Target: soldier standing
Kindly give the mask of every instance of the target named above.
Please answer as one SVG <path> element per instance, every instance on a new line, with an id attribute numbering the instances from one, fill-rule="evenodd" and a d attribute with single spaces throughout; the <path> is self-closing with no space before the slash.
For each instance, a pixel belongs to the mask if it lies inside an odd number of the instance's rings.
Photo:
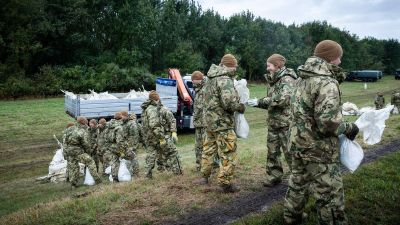
<path id="1" fill-rule="evenodd" d="M 232 183 L 235 168 L 237 161 L 237 137 L 234 130 L 235 123 L 234 116 L 234 112 L 244 113 L 246 107 L 239 102 L 239 97 L 237 92 L 234 87 L 234 83 L 233 79 L 238 65 L 235 57 L 231 54 L 227 54 L 223 56 L 219 65 L 212 64 L 207 74 L 208 78 L 204 92 L 206 131 L 206 135 L 203 146 L 201 166 L 202 179 L 200 180 L 200 184 L 208 184 L 208 180 L 211 174 L 213 161 L 217 153 L 221 161 L 218 175 L 219 191 L 227 193 L 239 191 L 241 189 Z"/>
<path id="2" fill-rule="evenodd" d="M 79 174 L 79 163 L 81 163 L 88 167 L 91 174 L 97 183 L 101 183 L 101 180 L 96 170 L 96 166 L 94 160 L 85 152 L 89 152 L 91 147 L 88 139 L 87 124 L 87 119 L 83 117 L 78 117 L 76 125 L 69 128 L 65 133 L 64 139 L 65 145 L 65 154 L 70 165 L 68 169 L 69 179 L 70 184 L 71 183 L 72 187 L 76 187 L 78 182 Z"/>
<path id="3" fill-rule="evenodd" d="M 111 167 L 111 171 L 112 177 L 114 182 L 119 182 L 118 177 L 118 172 L 120 164 L 119 159 L 119 158 L 123 153 L 119 147 L 117 140 L 117 127 L 120 125 L 122 116 L 120 112 L 116 112 L 114 116 L 114 119 L 110 120 L 107 124 L 105 132 L 105 142 L 104 146 L 106 150 L 104 154 L 104 158 L 105 164 L 110 165 Z"/>
<path id="4" fill-rule="evenodd" d="M 191 78 L 195 91 L 194 107 L 193 118 L 193 124 L 195 128 L 195 146 L 196 168 L 199 172 L 201 168 L 201 157 L 203 149 L 203 145 L 205 134 L 204 135 L 205 130 L 204 111 L 204 88 L 203 88 L 207 78 L 204 78 L 204 74 L 199 71 L 194 71 L 191 76 Z"/>
<path id="5" fill-rule="evenodd" d="M 147 169 L 146 177 L 152 179 L 152 169 L 154 168 L 157 155 L 161 150 L 167 159 L 167 164 L 172 170 L 174 174 L 182 174 L 182 169 L 179 157 L 175 144 L 178 140 L 176 129 L 176 121 L 171 111 L 162 105 L 159 95 L 156 91 L 151 91 L 149 95 L 149 99 L 141 105 L 143 110 L 142 119 L 143 133 L 146 144 L 146 149 L 147 153 L 146 160 L 146 171 Z"/>
<path id="6" fill-rule="evenodd" d="M 95 162 L 98 161 L 97 163 L 101 162 L 102 164 L 103 172 L 105 171 L 103 170 L 109 166 L 104 162 L 106 162 L 103 157 L 104 157 L 104 153 L 106 152 L 105 141 L 106 126 L 107 124 L 105 119 L 103 118 L 102 117 L 99 121 L 98 127 L 97 146 L 97 150 L 95 158 Z"/>
<path id="7" fill-rule="evenodd" d="M 378 110 L 384 108 L 385 102 L 385 100 L 382 92 L 377 92 L 377 94 L 375 98 L 374 105 L 375 103 L 376 110 Z"/>
<path id="8" fill-rule="evenodd" d="M 138 129 L 135 121 L 131 120 L 127 111 L 123 111 L 121 112 L 122 116 L 122 122 L 121 124 L 122 128 L 119 132 L 119 139 L 118 137 L 119 142 L 125 142 L 123 146 L 124 150 L 125 150 L 124 154 L 125 156 L 121 158 L 123 158 L 127 160 L 127 167 L 129 171 L 132 175 L 137 177 L 139 172 L 139 166 L 137 158 L 136 151 L 138 145 L 139 139 Z"/>
<path id="9" fill-rule="evenodd" d="M 95 119 L 91 119 L 89 122 L 88 133 L 90 145 L 91 146 L 90 151 L 89 153 L 94 160 L 96 165 L 97 171 L 98 173 L 99 171 L 99 160 L 97 156 L 97 148 L 98 150 L 97 141 L 98 136 L 97 138 L 98 133 L 97 122 Z"/>
<path id="10" fill-rule="evenodd" d="M 294 92 L 297 76 L 293 69 L 287 68 L 285 66 L 286 59 L 282 55 L 274 54 L 268 58 L 266 63 L 269 74 L 265 76 L 269 85 L 267 97 L 263 98 L 258 101 L 258 107 L 263 108 L 268 110 L 268 117 L 267 121 L 268 125 L 267 148 L 266 180 L 263 183 L 264 186 L 269 187 L 273 186 L 281 182 L 283 174 L 282 162 L 281 162 L 280 157 L 283 150 L 283 152 L 287 163 L 291 168 L 291 157 L 288 153 L 289 131 L 289 127 L 293 119 L 291 105 L 291 97 Z"/>
<path id="11" fill-rule="evenodd" d="M 391 99 L 391 104 L 395 106 L 397 109 L 398 114 L 400 111 L 400 90 L 396 90 L 394 91 L 393 91 Z"/>
<path id="12" fill-rule="evenodd" d="M 291 130 L 292 146 L 290 150 L 292 157 L 292 172 L 289 179 L 289 186 L 285 197 L 284 210 L 284 218 L 285 224 L 301 224 L 303 211 L 307 200 L 308 193 L 313 195 L 316 199 L 318 218 L 319 224 L 347 224 L 344 208 L 344 194 L 342 178 L 340 168 L 338 135 L 345 134 L 350 140 L 354 140 L 358 132 L 358 127 L 352 123 L 344 122 L 341 110 L 341 100 L 339 87 L 338 76 L 342 76 L 338 73 L 343 51 L 339 44 L 330 40 L 324 40 L 317 45 L 314 51 L 314 56 L 308 58 L 304 65 L 299 67 L 298 74 L 301 79 L 298 83 L 293 100 L 294 125 Z"/>

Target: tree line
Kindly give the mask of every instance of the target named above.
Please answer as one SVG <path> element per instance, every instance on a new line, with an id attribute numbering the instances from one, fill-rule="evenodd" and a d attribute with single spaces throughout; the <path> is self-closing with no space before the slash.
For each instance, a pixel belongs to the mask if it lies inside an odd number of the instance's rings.
<path id="1" fill-rule="evenodd" d="M 167 68 L 174 67 L 179 68 L 183 74 L 198 70 L 206 72 L 212 63 L 217 63 L 225 53 L 233 53 L 239 60 L 239 75 L 250 80 L 258 80 L 263 78 L 266 57 L 274 53 L 279 53 L 287 57 L 287 67 L 298 68 L 312 53 L 314 46 L 323 39 L 330 39 L 339 42 L 345 51 L 341 66 L 346 70 L 376 69 L 382 70 L 387 74 L 393 74 L 395 69 L 400 67 L 400 43 L 397 39 L 379 40 L 372 37 L 361 39 L 348 31 L 339 29 L 324 21 L 315 21 L 298 25 L 294 24 L 287 26 L 281 23 L 254 16 L 250 11 L 244 11 L 226 19 L 213 10 L 204 10 L 197 2 L 189 0 L 52 0 L 6 0 L 0 7 L 0 98 L 15 98 L 28 95 L 43 96 L 58 95 L 61 89 L 77 92 L 85 92 L 89 89 L 124 92 L 142 87 L 153 88 L 155 76 L 165 76 Z"/>

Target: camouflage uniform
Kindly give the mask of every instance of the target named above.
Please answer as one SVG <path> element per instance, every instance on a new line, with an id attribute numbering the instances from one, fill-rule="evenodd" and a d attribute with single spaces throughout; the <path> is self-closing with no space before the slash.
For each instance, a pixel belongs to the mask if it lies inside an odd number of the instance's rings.
<path id="1" fill-rule="evenodd" d="M 213 64 L 210 68 L 207 74 L 208 78 L 209 78 L 204 88 L 204 108 L 206 127 L 206 133 L 203 148 L 201 167 L 201 172 L 204 178 L 208 179 L 212 171 L 212 166 L 216 153 L 220 159 L 220 167 L 218 175 L 218 183 L 222 186 L 229 186 L 234 175 L 234 171 L 237 161 L 237 137 L 234 131 L 235 122 L 234 117 L 234 112 L 241 110 L 242 106 L 239 102 L 239 97 L 237 92 L 234 87 L 234 83 L 232 77 L 234 74 L 231 69 L 223 65 L 218 66 Z"/>
<path id="2" fill-rule="evenodd" d="M 137 176 L 138 176 L 139 172 L 139 164 L 137 158 L 137 150 L 140 143 L 140 139 L 138 127 L 136 121 L 130 120 L 126 123 L 126 130 L 128 145 L 127 153 L 125 159 L 129 160 L 128 161 L 127 165 L 128 169 L 132 175 Z"/>
<path id="3" fill-rule="evenodd" d="M 294 70 L 283 67 L 274 73 L 267 75 L 267 79 L 269 86 L 267 97 L 263 98 L 258 101 L 258 107 L 268 109 L 268 117 L 267 121 L 268 125 L 267 150 L 267 154 L 266 175 L 267 173 L 266 183 L 272 184 L 281 181 L 283 174 L 282 164 L 279 158 L 283 150 L 283 152 L 290 169 L 291 158 L 288 154 L 289 128 L 293 118 L 291 108 L 291 97 L 294 92 L 297 76 Z"/>
<path id="4" fill-rule="evenodd" d="M 144 139 L 146 142 L 146 150 L 147 152 L 145 169 L 146 168 L 148 177 L 152 177 L 152 169 L 154 168 L 157 155 L 161 150 L 166 157 L 167 165 L 170 167 L 174 174 L 182 174 L 182 169 L 181 164 L 177 150 L 172 138 L 171 133 L 176 131 L 176 121 L 171 111 L 167 108 L 162 105 L 161 102 L 149 99 L 145 102 L 141 106 L 143 110 L 142 118 L 143 134 Z M 165 145 L 161 146 L 160 140 L 166 141 Z"/>
<path id="5" fill-rule="evenodd" d="M 99 162 L 100 160 L 97 154 L 98 145 L 97 147 L 98 130 L 96 126 L 96 128 L 93 128 L 89 126 L 88 128 L 88 132 L 89 142 L 91 147 L 88 153 L 94 159 L 98 173 L 99 171 Z"/>
<path id="6" fill-rule="evenodd" d="M 121 122 L 121 121 L 113 119 L 107 123 L 106 128 L 104 136 L 105 138 L 104 148 L 106 149 L 104 153 L 103 159 L 107 165 L 111 166 L 111 173 L 114 180 L 118 181 L 118 172 L 120 164 L 119 160 L 120 152 L 120 151 L 117 140 L 117 129 Z"/>
<path id="7" fill-rule="evenodd" d="M 201 157 L 203 149 L 203 143 L 205 136 L 205 132 L 204 125 L 205 127 L 204 114 L 204 89 L 203 87 L 207 79 L 208 78 L 203 78 L 203 79 L 200 83 L 196 84 L 194 84 L 195 94 L 194 105 L 193 120 L 193 124 L 195 128 L 195 148 L 196 166 L 198 171 L 200 170 L 201 166 Z"/>
<path id="8" fill-rule="evenodd" d="M 374 105 L 375 103 L 376 110 L 378 110 L 384 108 L 385 102 L 385 101 L 384 97 L 382 93 L 378 93 L 376 97 L 375 98 Z"/>
<path id="9" fill-rule="evenodd" d="M 294 117 L 294 122 L 291 132 L 292 148 L 290 148 L 290 154 L 292 154 L 292 173 L 289 180 L 289 186 L 285 197 L 284 210 L 284 218 L 286 224 L 300 224 L 302 219 L 302 213 L 307 200 L 308 192 L 316 198 L 317 209 L 319 224 L 347 224 L 344 208 L 344 193 L 339 158 L 338 135 L 348 133 L 352 126 L 351 124 L 343 121 L 341 110 L 341 94 L 339 88 L 339 84 L 336 78 L 338 66 L 328 63 L 320 58 L 314 56 L 307 59 L 304 65 L 299 67 L 299 75 L 302 79 L 298 82 L 296 92 L 292 99 Z"/>
<path id="10" fill-rule="evenodd" d="M 400 112 L 400 92 L 399 90 L 397 91 L 393 91 L 391 99 L 391 104 L 395 106 Z"/>
<path id="11" fill-rule="evenodd" d="M 104 159 L 104 154 L 106 151 L 105 142 L 106 142 L 105 138 L 106 130 L 106 126 L 102 127 L 99 126 L 98 128 L 97 141 L 97 150 L 95 158 L 97 158 L 103 165 L 103 169 L 107 168 L 108 166 L 109 165 L 104 162 L 106 162 Z M 96 159 L 95 160 L 96 162 Z"/>
<path id="12" fill-rule="evenodd" d="M 95 163 L 93 159 L 86 152 L 90 151 L 90 144 L 88 138 L 87 126 L 77 123 L 76 125 L 67 129 L 64 135 L 65 150 L 65 154 L 67 157 L 68 165 L 69 167 L 67 168 L 71 185 L 76 186 L 79 178 L 79 163 L 81 163 L 88 167 L 91 174 L 97 183 L 101 183 L 101 180 L 97 172 Z"/>

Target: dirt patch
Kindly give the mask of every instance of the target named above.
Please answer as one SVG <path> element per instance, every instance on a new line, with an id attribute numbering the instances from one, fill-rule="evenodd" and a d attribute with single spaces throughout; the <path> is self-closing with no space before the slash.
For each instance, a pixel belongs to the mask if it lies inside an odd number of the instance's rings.
<path id="1" fill-rule="evenodd" d="M 165 221 L 161 224 L 169 225 L 171 224 L 200 225 L 205 225 L 209 224 L 212 225 L 225 224 L 231 222 L 248 214 L 267 209 L 277 202 L 282 200 L 285 194 L 287 188 L 287 184 L 281 184 L 273 188 L 266 188 L 262 191 L 248 194 L 238 197 L 237 199 L 225 204 L 221 204 L 211 208 L 194 211 L 186 215 L 175 221 Z M 370 150 L 365 153 L 363 164 L 372 162 L 385 155 L 400 150 L 400 139 L 392 142 L 368 149 Z M 346 172 L 344 168 L 342 169 Z"/>

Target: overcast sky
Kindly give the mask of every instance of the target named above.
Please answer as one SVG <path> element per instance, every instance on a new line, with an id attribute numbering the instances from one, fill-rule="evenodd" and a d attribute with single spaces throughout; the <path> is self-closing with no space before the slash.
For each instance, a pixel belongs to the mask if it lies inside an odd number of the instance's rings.
<path id="1" fill-rule="evenodd" d="M 247 10 L 251 11 L 254 15 L 275 21 L 282 22 L 287 25 L 294 23 L 299 24 L 316 20 L 325 20 L 330 24 L 341 29 L 344 29 L 361 38 L 370 36 L 380 39 L 395 39 L 400 40 L 400 0 L 280 0 L 273 1 L 269 0 L 197 0 L 204 11 L 207 9 L 212 9 L 228 19 L 233 14 Z"/>

